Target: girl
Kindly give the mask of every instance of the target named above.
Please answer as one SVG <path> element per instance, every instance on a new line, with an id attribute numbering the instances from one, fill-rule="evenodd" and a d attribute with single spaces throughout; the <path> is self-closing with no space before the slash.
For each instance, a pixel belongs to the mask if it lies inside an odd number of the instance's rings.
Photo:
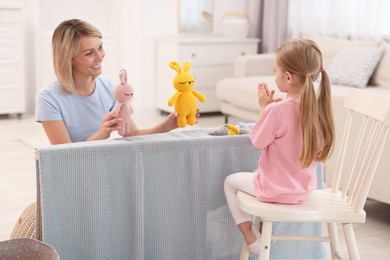
<path id="1" fill-rule="evenodd" d="M 232 215 L 248 246 L 250 255 L 259 254 L 260 244 L 256 237 L 257 230 L 252 227 L 250 216 L 241 211 L 236 201 L 237 190 L 241 190 L 256 196 L 259 201 L 266 202 L 293 204 L 303 203 L 316 187 L 315 165 L 317 161 L 325 161 L 331 153 L 334 143 L 334 128 L 331 104 L 331 92 L 329 80 L 326 72 L 322 67 L 322 55 L 316 43 L 310 40 L 299 39 L 287 42 L 280 46 L 276 52 L 274 63 L 275 82 L 279 90 L 287 94 L 287 98 L 283 101 L 274 98 L 274 90 L 270 91 L 266 83 L 260 83 L 258 87 L 258 102 L 261 110 L 259 119 L 250 133 L 249 137 L 254 147 L 263 151 L 258 163 L 258 171 L 253 173 L 245 172 L 235 173 L 230 175 L 225 179 L 224 188 L 226 199 Z M 321 80 L 317 96 L 314 88 L 313 83 L 321 73 Z"/>

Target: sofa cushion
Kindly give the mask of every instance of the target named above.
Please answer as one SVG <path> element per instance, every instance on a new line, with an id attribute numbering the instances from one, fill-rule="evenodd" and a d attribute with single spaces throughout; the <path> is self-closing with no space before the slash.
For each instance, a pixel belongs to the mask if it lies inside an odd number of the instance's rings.
<path id="1" fill-rule="evenodd" d="M 218 99 L 223 100 L 223 102 L 233 104 L 240 108 L 247 109 L 253 111 L 259 111 L 259 107 L 257 99 L 257 87 L 260 82 L 266 82 L 271 90 L 275 90 L 275 97 L 285 98 L 285 93 L 280 93 L 274 81 L 274 76 L 252 76 L 254 77 L 231 78 L 227 78 L 222 80 L 218 82 L 216 89 L 216 94 Z"/>
<path id="2" fill-rule="evenodd" d="M 334 84 L 350 86 L 355 87 L 362 88 L 366 87 L 369 80 L 371 76 L 378 64 L 383 55 L 384 51 L 384 47 L 354 47 L 342 48 L 337 54 L 330 65 L 327 70 L 331 83 Z"/>
<path id="3" fill-rule="evenodd" d="M 383 87 L 390 88 L 390 72 L 389 74 L 390 66 L 390 44 L 388 43 L 384 43 L 383 46 L 385 50 L 385 52 L 377 67 L 372 76 L 370 83 L 370 85 L 378 86 Z"/>
<path id="4" fill-rule="evenodd" d="M 319 46 L 321 50 L 323 57 L 323 65 L 326 70 L 340 49 L 347 47 L 377 47 L 384 42 L 380 40 L 350 40 L 335 38 L 319 34 L 315 34 L 307 35 L 305 38 L 311 39 L 316 42 Z"/>

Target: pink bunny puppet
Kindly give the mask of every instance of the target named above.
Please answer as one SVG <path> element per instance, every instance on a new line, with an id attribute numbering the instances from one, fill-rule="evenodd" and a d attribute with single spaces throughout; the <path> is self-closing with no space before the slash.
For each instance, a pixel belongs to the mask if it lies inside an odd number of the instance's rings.
<path id="1" fill-rule="evenodd" d="M 133 112 L 132 108 L 130 104 L 130 100 L 132 99 L 134 92 L 133 87 L 127 83 L 127 73 L 125 69 L 121 69 L 119 73 L 119 77 L 121 83 L 115 87 L 114 92 L 114 96 L 117 101 L 116 105 L 111 112 L 111 116 L 120 118 L 124 119 L 119 123 L 118 123 L 121 128 L 118 131 L 119 135 L 124 136 L 130 132 L 130 127 L 129 123 L 131 116 Z"/>

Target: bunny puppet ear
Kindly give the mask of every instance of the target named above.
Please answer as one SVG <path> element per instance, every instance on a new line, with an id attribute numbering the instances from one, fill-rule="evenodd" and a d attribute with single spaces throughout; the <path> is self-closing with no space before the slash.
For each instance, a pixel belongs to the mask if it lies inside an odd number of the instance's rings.
<path id="1" fill-rule="evenodd" d="M 169 66 L 173 69 L 178 73 L 181 73 L 181 69 L 180 65 L 176 62 L 173 61 L 169 63 Z"/>
<path id="2" fill-rule="evenodd" d="M 125 69 L 121 69 L 119 73 L 119 77 L 121 81 L 122 84 L 126 84 L 127 82 L 127 73 Z"/>
<path id="3" fill-rule="evenodd" d="M 183 71 L 185 72 L 189 72 L 190 68 L 191 68 L 191 64 L 188 62 L 184 62 L 183 65 Z"/>

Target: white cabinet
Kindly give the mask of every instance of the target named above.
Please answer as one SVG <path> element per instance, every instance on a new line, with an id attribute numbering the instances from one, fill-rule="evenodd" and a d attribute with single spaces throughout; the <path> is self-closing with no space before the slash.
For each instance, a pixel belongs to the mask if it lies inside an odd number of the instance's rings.
<path id="1" fill-rule="evenodd" d="M 157 44 L 156 90 L 157 98 L 157 108 L 162 111 L 169 112 L 173 111 L 173 107 L 169 107 L 167 103 L 169 99 L 176 91 L 172 83 L 174 76 L 178 73 L 169 67 L 169 62 L 176 61 L 181 65 L 186 61 L 192 64 L 190 72 L 195 78 L 195 84 L 194 89 L 206 95 L 207 99 L 204 103 L 197 102 L 200 113 L 218 112 L 220 109 L 220 103 L 216 97 L 215 88 L 217 82 L 224 78 L 233 76 L 233 62 L 236 57 L 241 55 L 256 54 L 258 47 L 259 39 L 232 39 L 220 37 L 211 37 L 206 36 L 202 37 L 176 36 L 178 37 L 167 37 L 158 39 Z"/>
<path id="2" fill-rule="evenodd" d="M 15 113 L 20 115 L 25 112 L 25 90 L 24 47 L 25 25 L 23 1 L 0 1 L 0 114 L 4 114 Z"/>

